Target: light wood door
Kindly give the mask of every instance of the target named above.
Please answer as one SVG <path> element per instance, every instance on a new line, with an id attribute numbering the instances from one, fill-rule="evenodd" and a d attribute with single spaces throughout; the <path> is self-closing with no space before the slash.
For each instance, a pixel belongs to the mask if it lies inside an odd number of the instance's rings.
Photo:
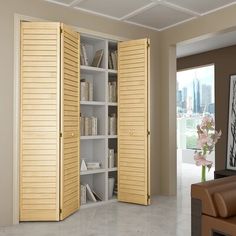
<path id="1" fill-rule="evenodd" d="M 149 185 L 149 168 L 148 129 L 149 125 L 148 118 L 148 88 L 149 84 L 148 81 L 149 75 L 148 64 L 149 52 L 147 39 L 142 39 L 118 43 L 118 200 L 126 202 L 148 205 L 149 203 L 150 190 Z"/>
<path id="2" fill-rule="evenodd" d="M 80 202 L 79 195 L 79 169 L 79 118 L 79 75 L 80 71 L 79 67 L 80 63 L 79 59 L 80 57 L 79 34 L 62 24 L 61 47 L 61 135 L 62 133 L 61 142 L 61 171 L 60 180 L 61 184 L 60 205 L 61 206 L 60 219 L 63 219 L 78 210 Z"/>
<path id="3" fill-rule="evenodd" d="M 20 221 L 49 221 L 59 220 L 59 159 L 60 149 L 59 144 L 60 116 L 59 112 L 60 108 L 60 23 L 55 23 L 22 22 L 21 25 L 21 115 L 20 164 Z"/>

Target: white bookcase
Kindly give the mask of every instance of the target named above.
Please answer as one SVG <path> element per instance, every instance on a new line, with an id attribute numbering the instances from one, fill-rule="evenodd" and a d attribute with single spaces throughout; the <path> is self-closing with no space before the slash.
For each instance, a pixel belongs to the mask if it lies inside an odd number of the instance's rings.
<path id="1" fill-rule="evenodd" d="M 117 182 L 117 160 L 115 157 L 115 166 L 112 168 L 108 168 L 108 149 L 114 149 L 117 157 L 117 134 L 109 135 L 108 128 L 108 116 L 115 113 L 117 118 L 117 101 L 110 102 L 108 98 L 108 82 L 117 81 L 117 70 L 109 69 L 108 63 L 109 57 L 109 52 L 117 50 L 117 42 L 110 40 L 95 37 L 86 35 L 81 35 L 81 44 L 83 44 L 88 58 L 89 65 L 81 65 L 80 70 L 80 78 L 93 84 L 93 101 L 81 101 L 80 104 L 81 116 L 91 117 L 92 116 L 97 117 L 97 135 L 80 136 L 80 154 L 81 160 L 85 160 L 85 162 L 101 162 L 101 168 L 93 170 L 81 171 L 80 174 L 80 181 L 82 185 L 89 184 L 90 188 L 94 191 L 101 197 L 102 201 L 93 202 L 87 199 L 87 203 L 80 207 L 86 207 L 107 202 L 108 201 L 116 199 L 115 194 L 110 199 L 108 196 L 108 178 L 111 177 L 115 178 L 115 182 Z M 93 60 L 95 53 L 102 48 L 104 52 L 100 67 L 94 67 L 90 66 Z"/>

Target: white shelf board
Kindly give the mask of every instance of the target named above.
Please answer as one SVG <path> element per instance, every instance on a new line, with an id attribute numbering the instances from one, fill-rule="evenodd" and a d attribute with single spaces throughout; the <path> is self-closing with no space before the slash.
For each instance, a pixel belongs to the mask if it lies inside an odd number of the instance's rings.
<path id="1" fill-rule="evenodd" d="M 87 175 L 101 173 L 103 173 L 107 170 L 103 169 L 92 169 L 94 170 L 80 171 L 80 175 Z"/>
<path id="2" fill-rule="evenodd" d="M 113 74 L 117 74 L 119 72 L 117 70 L 109 69 L 108 68 L 108 73 Z"/>
<path id="3" fill-rule="evenodd" d="M 106 137 L 111 138 L 117 138 L 119 136 L 115 135 L 109 135 Z"/>
<path id="4" fill-rule="evenodd" d="M 108 106 L 117 106 L 119 104 L 116 102 L 108 102 Z"/>
<path id="5" fill-rule="evenodd" d="M 107 137 L 104 135 L 97 135 L 95 136 L 80 136 L 81 141 L 82 140 L 86 140 L 99 139 L 104 139 Z"/>
<path id="6" fill-rule="evenodd" d="M 80 104 L 83 105 L 99 106 L 101 106 L 105 105 L 105 102 L 95 101 L 80 101 Z"/>
<path id="7" fill-rule="evenodd" d="M 80 66 L 81 71 L 88 72 L 92 72 L 90 73 L 97 72 L 104 72 L 107 70 L 103 68 L 89 66 L 81 65 Z"/>
<path id="8" fill-rule="evenodd" d="M 117 167 L 113 167 L 115 168 L 108 168 L 109 173 L 110 172 L 113 172 L 118 170 Z"/>

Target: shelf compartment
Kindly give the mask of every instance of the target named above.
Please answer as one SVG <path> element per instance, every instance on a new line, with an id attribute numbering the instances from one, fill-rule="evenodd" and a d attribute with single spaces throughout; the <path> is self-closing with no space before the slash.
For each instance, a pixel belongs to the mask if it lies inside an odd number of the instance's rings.
<path id="1" fill-rule="evenodd" d="M 105 177 L 105 173 L 98 173 L 96 174 L 86 175 L 82 175 L 80 178 L 80 180 L 81 184 L 85 185 L 87 184 L 89 185 L 91 190 L 96 192 L 98 195 L 103 200 L 95 202 L 94 202 L 90 200 L 89 201 L 87 189 L 86 191 L 87 199 L 87 203 L 82 206 L 84 206 L 92 204 L 94 204 L 102 202 L 106 200 L 106 196 Z"/>
<path id="2" fill-rule="evenodd" d="M 81 116 L 86 117 L 97 117 L 97 135 L 105 135 L 105 106 L 98 106 L 84 105 L 80 107 Z"/>
<path id="3" fill-rule="evenodd" d="M 89 73 L 88 71 L 81 71 L 81 80 L 84 80 L 93 84 L 93 101 L 101 102 L 105 102 L 105 94 L 106 84 L 105 84 L 106 79 L 106 75 L 105 73 L 97 72 L 93 71 L 93 73 Z M 85 101 L 80 101 L 83 102 L 87 102 Z M 90 102 L 92 102 L 91 100 Z"/>
<path id="4" fill-rule="evenodd" d="M 96 68 L 106 68 L 106 58 L 105 58 L 107 54 L 106 47 L 106 41 L 102 39 L 86 36 L 81 36 L 81 45 L 84 45 L 88 59 L 88 65 L 91 66 L 96 52 L 97 51 L 102 49 L 103 51 L 103 55 L 101 63 L 99 67 L 93 67 Z"/>
<path id="5" fill-rule="evenodd" d="M 95 169 L 98 171 L 106 168 L 105 155 L 105 147 L 106 143 L 105 139 L 95 139 L 93 140 L 81 140 L 80 149 L 80 159 L 85 161 L 85 163 L 90 162 L 99 162 L 101 165 L 101 169 Z M 93 171 L 95 171 L 94 169 Z"/>

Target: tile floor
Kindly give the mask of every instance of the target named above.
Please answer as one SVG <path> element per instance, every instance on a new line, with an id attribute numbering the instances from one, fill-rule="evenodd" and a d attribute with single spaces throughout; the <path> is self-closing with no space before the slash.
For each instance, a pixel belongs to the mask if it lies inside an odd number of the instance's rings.
<path id="1" fill-rule="evenodd" d="M 159 196 L 154 198 L 151 205 L 147 207 L 130 204 L 120 203 L 110 203 L 102 206 L 84 209 L 81 210 L 62 222 L 36 223 L 22 223 L 18 225 L 10 227 L 4 227 L 0 228 L 0 236 L 184 236 L 190 236 L 190 225 L 191 221 L 190 216 L 190 185 L 195 182 L 199 182 L 200 176 L 200 168 L 190 164 L 180 164 L 178 170 L 178 193 L 177 197 L 171 197 Z M 213 178 L 213 171 L 212 169 L 207 179 Z"/>

